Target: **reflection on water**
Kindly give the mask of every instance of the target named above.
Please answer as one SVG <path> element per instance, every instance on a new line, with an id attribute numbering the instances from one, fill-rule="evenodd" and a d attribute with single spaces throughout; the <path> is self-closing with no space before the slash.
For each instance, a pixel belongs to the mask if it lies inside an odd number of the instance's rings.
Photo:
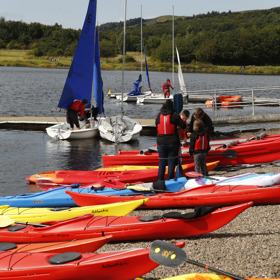
<path id="1" fill-rule="evenodd" d="M 139 141 L 122 144 L 113 144 L 100 139 L 86 139 L 81 141 L 77 140 L 71 141 L 54 141 L 43 132 L 23 131 L 16 131 L 0 130 L 0 148 L 2 153 L 1 158 L 0 181 L 1 191 L 1 195 L 13 195 L 22 193 L 38 191 L 36 187 L 27 184 L 25 178 L 36 173 L 54 170 L 93 170 L 102 166 L 102 155 L 107 154 L 115 154 L 120 149 L 140 149 L 149 147 L 155 143 L 155 137 L 141 136 Z"/>

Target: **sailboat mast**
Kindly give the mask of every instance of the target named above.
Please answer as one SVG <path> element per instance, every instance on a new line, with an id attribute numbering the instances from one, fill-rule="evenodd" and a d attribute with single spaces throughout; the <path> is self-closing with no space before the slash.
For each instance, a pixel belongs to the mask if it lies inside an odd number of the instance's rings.
<path id="1" fill-rule="evenodd" d="M 141 7 L 141 77 L 142 75 L 143 67 L 142 63 L 143 59 L 142 61 L 143 49 L 143 38 L 142 23 L 142 4 Z"/>
<path id="2" fill-rule="evenodd" d="M 125 61 L 125 46 L 126 30 L 126 16 L 127 4 L 127 0 L 125 0 L 124 13 L 124 26 L 123 43 L 123 60 L 122 77 L 122 90 L 121 94 L 122 92 L 121 105 L 121 116 L 125 115 L 124 114 L 123 107 L 123 102 L 124 86 L 124 77 Z"/>
<path id="3" fill-rule="evenodd" d="M 173 11 L 172 22 L 172 83 L 174 89 L 174 84 L 175 86 L 174 81 L 174 4 L 172 7 Z M 174 90 L 173 91 L 174 93 Z"/>

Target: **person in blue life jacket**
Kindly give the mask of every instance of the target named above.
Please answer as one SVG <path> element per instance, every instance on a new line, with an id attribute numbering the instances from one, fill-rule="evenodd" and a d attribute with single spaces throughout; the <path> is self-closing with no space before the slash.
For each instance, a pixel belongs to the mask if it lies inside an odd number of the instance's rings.
<path id="1" fill-rule="evenodd" d="M 173 102 L 171 99 L 167 99 L 161 108 L 156 118 L 155 122 L 157 129 L 157 147 L 159 155 L 159 159 L 158 178 L 159 181 L 164 180 L 166 166 L 168 166 L 168 180 L 174 178 L 175 168 L 178 163 L 178 154 L 180 147 L 179 129 L 185 129 L 186 125 L 179 115 L 174 111 Z"/>
<path id="2" fill-rule="evenodd" d="M 210 142 L 208 134 L 208 130 L 205 126 L 202 120 L 198 119 L 196 119 L 193 124 L 193 131 L 191 134 L 190 139 L 189 154 L 194 157 L 195 171 L 205 176 L 208 176 L 208 174 L 206 162 L 207 155 L 210 148 L 209 142 Z"/>
<path id="3" fill-rule="evenodd" d="M 163 83 L 162 87 L 164 94 L 164 98 L 169 98 L 170 96 L 170 88 L 174 89 L 171 85 L 169 78 L 168 80 L 167 78 L 166 82 Z"/>

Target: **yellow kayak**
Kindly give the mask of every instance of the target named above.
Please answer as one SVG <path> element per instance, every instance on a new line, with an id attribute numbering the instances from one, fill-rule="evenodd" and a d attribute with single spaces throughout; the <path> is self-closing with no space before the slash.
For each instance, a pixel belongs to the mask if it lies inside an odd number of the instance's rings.
<path id="1" fill-rule="evenodd" d="M 1 215 L 7 216 L 15 221 L 20 222 L 37 223 L 41 223 L 49 221 L 59 221 L 73 218 L 75 217 L 92 213 L 96 216 L 124 216 L 128 214 L 141 205 L 149 199 L 141 199 L 128 202 L 121 202 L 101 205 L 80 207 L 64 208 L 24 208 L 10 207 L 7 205 L 0 206 L 0 219 L 1 221 Z"/>
<path id="2" fill-rule="evenodd" d="M 181 275 L 173 277 L 161 279 L 162 280 L 232 280 L 232 278 L 225 276 L 220 276 L 216 274 L 208 273 L 191 273 L 193 274 L 189 274 Z M 279 280 L 280 278 L 247 278 L 245 279 L 252 280 L 263 280 L 261 279 L 270 280 Z"/>
<path id="3" fill-rule="evenodd" d="M 102 171 L 120 171 L 137 170 L 152 169 L 156 169 L 159 167 L 157 166 L 145 166 L 129 165 L 122 165 L 118 166 L 102 167 L 95 170 Z"/>

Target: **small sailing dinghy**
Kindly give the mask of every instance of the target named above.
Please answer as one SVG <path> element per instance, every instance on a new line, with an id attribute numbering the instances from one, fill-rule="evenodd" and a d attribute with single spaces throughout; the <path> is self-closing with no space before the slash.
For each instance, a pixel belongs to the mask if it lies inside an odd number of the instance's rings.
<path id="1" fill-rule="evenodd" d="M 116 116 L 107 117 L 101 120 L 98 129 L 100 133 L 101 138 L 116 143 L 122 143 L 127 142 L 132 140 L 136 140 L 139 138 L 142 127 L 140 123 L 133 119 L 129 117 L 124 115 L 123 108 L 123 104 L 124 82 L 124 75 L 125 53 L 125 48 L 126 14 L 126 9 L 127 3 L 125 0 L 125 13 L 124 20 L 123 53 L 123 58 L 122 81 L 122 86 L 121 109 L 121 114 Z"/>
<path id="2" fill-rule="evenodd" d="M 104 113 L 103 104 L 103 84 L 101 76 L 100 66 L 99 43 L 97 29 L 95 28 L 96 18 L 96 1 L 90 1 L 89 4 L 88 9 L 81 34 L 66 81 L 58 106 L 59 109 L 67 109 L 73 101 L 86 99 L 88 101 L 87 108 L 91 108 L 94 93 L 94 97 L 100 114 Z M 46 129 L 48 135 L 55 139 L 63 140 L 92 138 L 98 136 L 98 121 L 92 116 L 88 119 L 90 126 L 87 126 L 86 120 L 79 121 L 80 123 L 80 129 L 77 129 L 74 125 L 74 130 L 70 130 L 70 125 L 65 122 L 58 123 Z"/>

